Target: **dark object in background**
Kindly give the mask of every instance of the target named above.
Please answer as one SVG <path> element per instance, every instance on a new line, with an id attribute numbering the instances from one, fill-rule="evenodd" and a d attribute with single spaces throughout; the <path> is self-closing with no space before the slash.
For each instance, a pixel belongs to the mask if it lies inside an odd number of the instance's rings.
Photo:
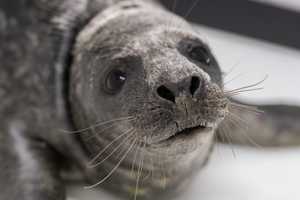
<path id="1" fill-rule="evenodd" d="M 300 12 L 298 12 L 281 8 L 270 5 L 244 0 L 227 0 L 225 1 L 219 0 L 177 0 L 175 12 L 183 17 L 194 6 L 193 10 L 188 14 L 187 19 L 193 22 L 228 31 L 235 32 L 240 34 L 265 40 L 300 49 Z M 175 0 L 161 0 L 170 10 L 174 10 L 174 4 Z M 195 1 L 198 1 L 197 5 Z"/>

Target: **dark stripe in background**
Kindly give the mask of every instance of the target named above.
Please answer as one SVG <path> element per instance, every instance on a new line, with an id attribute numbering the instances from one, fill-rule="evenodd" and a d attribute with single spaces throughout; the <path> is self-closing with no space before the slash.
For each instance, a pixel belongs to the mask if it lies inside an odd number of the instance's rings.
<path id="1" fill-rule="evenodd" d="M 234 32 L 240 34 L 265 40 L 287 46 L 300 49 L 300 12 L 294 11 L 265 4 L 244 0 L 200 0 L 187 17 L 187 20 L 200 24 L 228 31 Z M 181 16 L 185 16 L 192 6 L 198 0 L 177 0 L 177 4 L 175 12 Z M 171 10 L 173 10 L 174 0 L 160 0 Z"/>

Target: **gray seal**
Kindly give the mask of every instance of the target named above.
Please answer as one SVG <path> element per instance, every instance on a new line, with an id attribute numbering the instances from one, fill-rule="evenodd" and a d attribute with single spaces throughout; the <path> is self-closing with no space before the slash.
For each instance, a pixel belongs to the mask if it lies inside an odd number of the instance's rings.
<path id="1" fill-rule="evenodd" d="M 50 1 L 38 0 L 26 1 L 22 0 L 0 1 L 0 97 L 1 101 L 0 106 L 0 199 L 25 200 L 66 200 L 65 187 L 61 173 L 75 166 L 91 184 L 88 188 L 100 186 L 125 198 L 152 199 L 169 199 L 183 192 L 195 173 L 205 165 L 213 148 L 216 136 L 222 137 L 222 130 L 231 115 L 246 117 L 252 125 L 248 134 L 258 143 L 265 145 L 299 144 L 299 134 L 300 108 L 292 106 L 259 106 L 267 112 L 262 116 L 256 115 L 251 105 L 240 104 L 231 97 L 243 91 L 244 87 L 231 91 L 224 91 L 221 70 L 209 47 L 187 21 L 165 10 L 157 1 L 88 0 L 54 0 Z M 230 132 L 234 142 L 246 143 L 239 135 L 240 128 L 231 128 Z"/>

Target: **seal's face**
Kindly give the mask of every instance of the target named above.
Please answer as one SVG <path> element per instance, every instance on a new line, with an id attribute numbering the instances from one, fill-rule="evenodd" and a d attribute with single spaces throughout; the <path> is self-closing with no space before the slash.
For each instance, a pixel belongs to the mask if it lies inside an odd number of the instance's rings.
<path id="1" fill-rule="evenodd" d="M 96 137 L 85 141 L 89 150 L 95 156 L 110 144 L 114 147 L 125 150 L 134 147 L 143 148 L 145 159 L 157 156 L 157 152 L 172 160 L 172 156 L 177 157 L 184 157 L 204 146 L 209 147 L 218 123 L 225 117 L 227 101 L 222 92 L 222 81 L 220 69 L 214 57 L 209 49 L 184 21 L 180 26 L 171 25 L 169 21 L 160 16 L 154 16 L 147 11 L 136 13 L 132 11 L 124 15 L 110 19 L 110 22 L 100 26 L 89 29 L 79 37 L 72 77 L 72 88 L 74 101 L 73 108 L 76 112 L 75 120 L 79 126 L 83 128 L 95 125 L 91 131 Z M 96 18 L 91 25 L 96 26 Z"/>

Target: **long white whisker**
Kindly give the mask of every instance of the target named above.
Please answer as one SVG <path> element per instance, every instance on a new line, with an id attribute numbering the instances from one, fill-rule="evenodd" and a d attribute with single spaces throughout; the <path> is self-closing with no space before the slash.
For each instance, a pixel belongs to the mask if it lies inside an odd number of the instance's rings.
<path id="1" fill-rule="evenodd" d="M 258 87 L 260 88 L 253 88 L 247 89 L 243 89 L 232 91 L 226 91 L 223 93 L 227 94 L 231 94 L 229 95 L 234 94 L 238 94 L 239 93 L 253 91 L 265 89 L 262 87 Z"/>
<path id="2" fill-rule="evenodd" d="M 97 183 L 93 185 L 84 187 L 86 189 L 91 189 L 96 187 L 106 181 L 114 172 L 120 165 L 126 157 L 131 150 L 135 143 L 136 143 L 137 139 L 135 139 L 132 143 L 130 147 L 128 149 L 124 154 L 120 160 L 116 165 L 102 180 Z"/>
<path id="3" fill-rule="evenodd" d="M 131 170 L 131 174 L 133 177 L 134 173 L 136 162 L 138 151 L 139 146 L 140 142 L 139 140 L 137 143 L 136 149 L 134 155 L 134 159 L 132 163 Z"/>
<path id="4" fill-rule="evenodd" d="M 113 155 L 116 151 L 120 149 L 121 146 L 129 140 L 132 135 L 133 134 L 129 135 L 124 139 L 125 140 L 121 142 L 112 152 L 99 162 L 95 164 L 90 166 L 91 168 L 96 167 L 100 165 Z"/>
<path id="5" fill-rule="evenodd" d="M 267 75 L 263 78 L 264 79 L 256 83 L 245 86 L 235 89 L 228 91 L 226 91 L 226 93 L 230 93 L 240 91 L 245 89 L 249 89 L 250 87 L 250 89 L 254 87 L 258 86 L 267 80 L 268 76 Z"/>
<path id="6" fill-rule="evenodd" d="M 252 112 L 258 114 L 264 114 L 265 112 L 261 110 L 259 110 L 256 106 L 252 106 L 240 104 L 232 102 L 228 103 L 233 107 L 231 108 L 247 111 Z"/>
<path id="7" fill-rule="evenodd" d="M 138 189 L 140 177 L 142 171 L 144 159 L 144 150 L 146 143 L 147 142 L 145 142 L 142 148 L 141 159 L 140 158 L 139 164 L 136 183 L 135 193 L 134 200 L 135 200 L 137 199 Z"/>
<path id="8" fill-rule="evenodd" d="M 93 164 L 105 151 L 117 141 L 123 137 L 125 135 L 127 135 L 123 141 L 110 153 L 108 157 L 109 157 L 123 144 L 127 141 L 127 139 L 133 134 L 128 134 L 134 129 L 132 128 L 130 129 L 116 138 L 111 142 L 100 152 L 89 162 L 89 166 L 91 167 L 95 167 L 99 165 L 98 163 L 94 165 Z M 107 159 L 107 157 L 101 161 L 102 164 L 102 161 Z"/>
<path id="9" fill-rule="evenodd" d="M 115 126 L 115 124 L 112 124 L 108 126 L 104 128 L 103 128 L 100 130 L 98 131 L 97 129 L 97 133 L 95 133 L 92 135 L 86 138 L 86 140 L 89 140 L 96 137 L 98 139 L 99 138 L 99 134 L 101 134 L 106 130 L 111 128 Z M 101 137 L 100 138 L 101 140 Z"/>
<path id="10" fill-rule="evenodd" d="M 261 148 L 262 150 L 263 147 L 257 143 L 249 136 L 248 137 L 247 131 L 246 133 L 244 128 L 243 130 L 242 124 L 241 126 L 240 122 L 243 122 L 246 127 L 246 129 L 250 130 L 249 129 L 251 128 L 247 125 L 249 124 L 242 119 L 236 115 L 230 112 L 229 113 L 229 117 L 228 119 L 234 124 L 235 121 L 237 125 L 236 126 L 241 129 L 243 134 L 251 144 L 258 148 Z"/>
<path id="11" fill-rule="evenodd" d="M 245 89 L 241 90 L 226 92 L 224 92 L 225 95 L 234 96 L 242 93 L 256 91 L 262 90 L 265 88 L 261 87 L 259 88 Z"/>
<path id="12" fill-rule="evenodd" d="M 223 125 L 223 129 L 225 129 L 221 131 L 224 133 L 223 141 L 225 142 L 226 139 L 227 141 L 230 145 L 232 153 L 234 158 L 236 158 L 236 153 L 233 147 L 232 143 L 232 139 L 229 129 L 230 131 L 230 127 L 227 126 L 229 126 L 228 123 L 224 123 Z"/>
<path id="13" fill-rule="evenodd" d="M 199 2 L 199 0 L 196 0 L 194 3 L 187 12 L 184 16 L 185 19 L 190 15 L 192 11 L 196 6 Z"/>
<path id="14" fill-rule="evenodd" d="M 97 123 L 93 125 L 92 125 L 89 127 L 81 129 L 75 131 L 71 131 L 61 130 L 63 132 L 71 134 L 81 133 L 94 128 L 104 125 L 111 123 L 113 123 L 121 121 L 130 121 L 136 119 L 132 116 L 128 116 L 130 117 L 123 117 L 119 118 L 106 121 Z"/>
<path id="15" fill-rule="evenodd" d="M 239 78 L 243 75 L 243 73 L 239 73 L 239 74 L 235 76 L 229 80 L 224 83 L 223 86 L 225 86 Z"/>

